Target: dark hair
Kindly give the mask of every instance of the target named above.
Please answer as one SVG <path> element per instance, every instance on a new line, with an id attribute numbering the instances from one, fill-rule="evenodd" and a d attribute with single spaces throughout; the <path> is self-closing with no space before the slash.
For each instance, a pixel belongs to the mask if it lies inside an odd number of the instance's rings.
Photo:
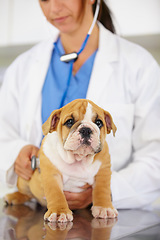
<path id="1" fill-rule="evenodd" d="M 98 20 L 102 23 L 105 28 L 109 30 L 113 33 L 117 32 L 115 30 L 115 29 L 112 18 L 112 14 L 111 11 L 104 1 L 105 0 L 101 0 L 100 7 L 99 15 L 98 16 Z M 98 0 L 96 0 L 94 4 L 93 5 L 93 12 L 95 12 L 97 1 Z"/>

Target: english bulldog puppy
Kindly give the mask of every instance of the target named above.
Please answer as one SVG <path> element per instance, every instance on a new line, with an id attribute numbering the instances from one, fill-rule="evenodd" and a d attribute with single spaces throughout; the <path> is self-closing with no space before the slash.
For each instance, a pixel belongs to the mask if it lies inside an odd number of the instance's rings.
<path id="1" fill-rule="evenodd" d="M 30 181 L 25 181 L 24 179 L 18 178 L 18 185 L 19 192 L 9 194 L 5 197 L 5 201 L 9 204 L 20 204 L 32 198 L 36 198 L 41 205 L 47 205 L 47 211 L 44 216 L 44 219 L 51 222 L 57 221 L 62 222 L 72 221 L 73 217 L 72 212 L 69 208 L 63 191 L 78 192 L 83 191 L 82 187 L 86 184 L 92 185 L 93 190 L 92 193 L 93 205 L 91 209 L 92 213 L 95 218 L 115 218 L 118 214 L 117 210 L 113 207 L 111 199 L 110 178 L 111 180 L 111 168 L 110 157 L 107 143 L 106 142 L 106 135 L 113 131 L 113 135 L 115 135 L 116 127 L 110 114 L 89 100 L 83 99 L 78 99 L 57 110 L 53 111 L 47 121 L 43 124 L 42 128 L 44 136 L 39 153 L 40 165 L 40 171 L 36 169 Z"/>

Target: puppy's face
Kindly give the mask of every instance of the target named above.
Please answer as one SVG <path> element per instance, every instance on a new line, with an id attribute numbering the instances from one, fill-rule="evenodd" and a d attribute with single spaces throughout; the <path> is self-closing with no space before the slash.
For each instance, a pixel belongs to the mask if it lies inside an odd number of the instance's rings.
<path id="1" fill-rule="evenodd" d="M 94 155 L 102 150 L 106 135 L 108 133 L 112 130 L 115 135 L 116 128 L 113 122 L 110 114 L 99 107 L 89 100 L 80 99 L 72 102 L 62 108 L 58 110 L 53 111 L 51 115 L 48 120 L 44 123 L 43 128 L 42 126 L 44 135 L 45 135 L 49 132 L 57 131 L 60 140 L 62 144 L 65 151 L 69 152 L 72 156 L 72 161 L 70 162 L 77 161 L 86 160 L 90 158 Z"/>

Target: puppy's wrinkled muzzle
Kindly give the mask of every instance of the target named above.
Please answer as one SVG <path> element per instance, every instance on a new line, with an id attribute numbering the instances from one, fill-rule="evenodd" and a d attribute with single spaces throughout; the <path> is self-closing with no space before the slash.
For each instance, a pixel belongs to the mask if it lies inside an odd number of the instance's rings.
<path id="1" fill-rule="evenodd" d="M 89 145 L 91 145 L 91 136 L 93 133 L 91 129 L 92 128 L 86 127 L 82 127 L 79 131 L 80 134 L 82 139 L 82 144 Z"/>
<path id="2" fill-rule="evenodd" d="M 91 160 L 96 153 L 100 151 L 101 147 L 99 131 L 98 127 L 94 126 L 95 125 L 89 122 L 82 122 L 79 126 L 70 133 L 64 144 L 64 148 L 67 152 L 67 154 L 72 163 L 75 161 L 86 161 L 91 162 Z"/>

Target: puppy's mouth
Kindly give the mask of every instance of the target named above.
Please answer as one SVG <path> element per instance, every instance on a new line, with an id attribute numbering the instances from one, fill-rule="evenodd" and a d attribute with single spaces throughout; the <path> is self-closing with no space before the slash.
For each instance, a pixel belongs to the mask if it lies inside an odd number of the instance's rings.
<path id="1" fill-rule="evenodd" d="M 84 126 L 81 126 L 81 127 L 77 129 L 69 135 L 65 142 L 64 143 L 64 148 L 67 152 L 68 157 L 70 158 L 72 163 L 76 161 L 91 161 L 91 158 L 93 161 L 93 156 L 97 153 L 101 151 L 101 146 L 97 131 L 96 131 L 92 128 Z"/>
<path id="2" fill-rule="evenodd" d="M 76 161 L 86 160 L 87 158 L 92 157 L 95 153 L 93 149 L 91 149 L 93 148 L 84 144 L 82 144 L 77 150 L 73 150 L 71 151 L 74 156 Z"/>
<path id="3" fill-rule="evenodd" d="M 95 153 L 92 147 L 90 146 L 89 146 L 82 144 L 78 149 L 74 150 L 68 150 L 66 151 L 67 155 L 67 159 L 68 161 L 66 162 L 71 163 L 73 163 L 83 161 L 81 162 L 86 163 L 90 164 L 93 160 L 93 156 L 94 158 Z"/>

